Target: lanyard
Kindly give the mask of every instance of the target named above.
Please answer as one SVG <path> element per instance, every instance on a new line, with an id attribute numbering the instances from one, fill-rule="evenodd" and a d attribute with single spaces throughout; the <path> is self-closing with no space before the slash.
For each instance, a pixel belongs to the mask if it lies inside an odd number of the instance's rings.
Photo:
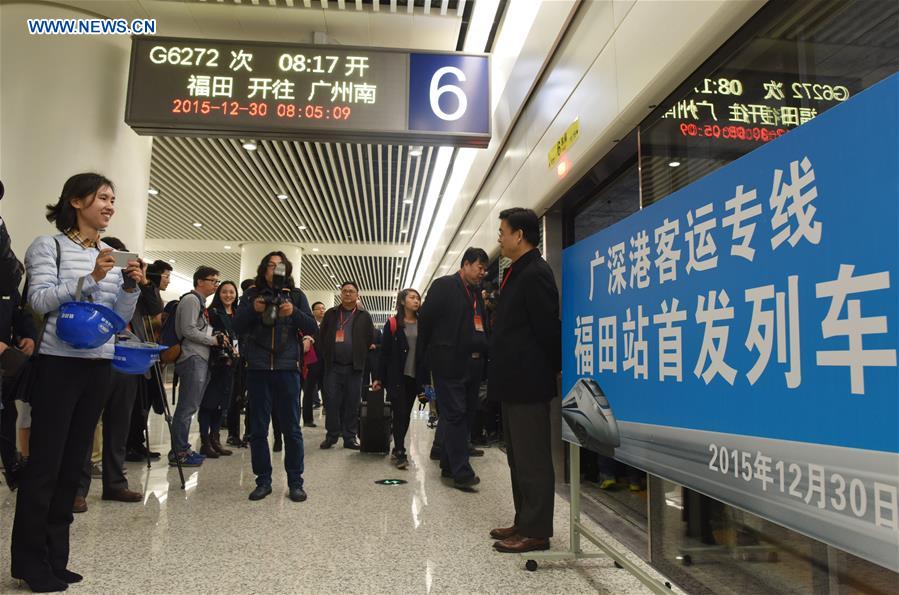
<path id="1" fill-rule="evenodd" d="M 344 323 L 343 314 L 344 310 L 341 307 L 339 314 L 339 326 L 341 330 L 345 327 L 346 323 L 350 322 L 357 311 L 357 307 L 354 307 L 353 311 L 349 315 Z"/>
<path id="2" fill-rule="evenodd" d="M 464 278 L 460 271 L 460 278 L 462 281 L 463 287 L 465 290 L 468 298 L 472 300 L 472 305 L 475 317 L 477 314 L 477 292 L 473 297 Z"/>
<path id="3" fill-rule="evenodd" d="M 510 266 L 510 267 L 506 272 L 500 287 L 500 291 L 501 293 L 511 275 L 512 270 L 512 266 Z"/>

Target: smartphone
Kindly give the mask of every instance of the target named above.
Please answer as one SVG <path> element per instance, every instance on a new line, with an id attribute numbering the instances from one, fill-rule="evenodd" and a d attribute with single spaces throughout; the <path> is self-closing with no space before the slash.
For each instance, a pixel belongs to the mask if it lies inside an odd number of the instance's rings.
<path id="1" fill-rule="evenodd" d="M 129 252 L 115 251 L 111 252 L 115 259 L 115 267 L 126 268 L 128 265 L 129 261 L 135 261 L 139 260 L 139 256 L 137 254 Z"/>

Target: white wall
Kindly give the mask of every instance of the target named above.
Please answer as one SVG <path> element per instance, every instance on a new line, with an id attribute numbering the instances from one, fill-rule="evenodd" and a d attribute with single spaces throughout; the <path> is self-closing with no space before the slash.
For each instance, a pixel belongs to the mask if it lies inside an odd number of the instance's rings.
<path id="1" fill-rule="evenodd" d="M 85 14 L 57 6 L 18 3 L 0 5 L 0 173 L 7 192 L 0 208 L 9 229 L 16 254 L 23 260 L 26 248 L 36 236 L 55 231 L 45 218 L 45 204 L 56 202 L 66 179 L 77 172 L 95 171 L 109 177 L 116 185 L 116 213 L 107 234 L 119 237 L 132 251 L 143 252 L 151 146 L 150 137 L 139 137 L 123 122 L 131 40 L 126 36 L 32 36 L 27 33 L 26 18 L 80 18 Z"/>
<path id="2" fill-rule="evenodd" d="M 582 3 L 555 51 L 545 73 L 514 125 L 494 163 L 490 154 L 479 155 L 462 189 L 455 211 L 438 242 L 441 248 L 429 265 L 425 283 L 444 266 L 453 267 L 456 255 L 469 246 L 479 246 L 495 253 L 499 211 L 512 206 L 530 207 L 542 214 L 614 145 L 613 141 L 631 131 L 650 111 L 649 106 L 659 103 L 764 4 L 763 0 L 686 0 L 662 2 L 652 0 L 596 1 Z M 563 179 L 547 166 L 548 150 L 576 118 L 580 120 L 580 137 L 566 154 L 572 167 Z M 494 118 L 500 133 L 514 95 L 500 99 Z M 520 60 L 515 69 L 530 73 L 533 69 L 533 60 Z M 559 4 L 545 1 L 540 11 L 560 8 Z M 536 27 L 527 36 L 545 36 L 545 31 Z M 503 94 L 515 93 L 515 87 L 509 84 Z"/>

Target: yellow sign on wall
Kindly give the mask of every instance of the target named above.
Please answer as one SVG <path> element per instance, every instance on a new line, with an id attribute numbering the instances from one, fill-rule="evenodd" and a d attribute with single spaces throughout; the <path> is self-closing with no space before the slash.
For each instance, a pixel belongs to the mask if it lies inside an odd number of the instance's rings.
<path id="1" fill-rule="evenodd" d="M 579 136 L 580 131 L 579 126 L 579 119 L 574 121 L 552 147 L 548 154 L 548 167 L 552 168 L 563 154 L 572 146 Z"/>

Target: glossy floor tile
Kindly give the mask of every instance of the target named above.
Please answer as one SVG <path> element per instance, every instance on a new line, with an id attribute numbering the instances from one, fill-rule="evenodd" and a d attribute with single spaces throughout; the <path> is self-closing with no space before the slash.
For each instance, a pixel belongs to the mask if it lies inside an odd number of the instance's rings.
<path id="1" fill-rule="evenodd" d="M 482 480 L 477 493 L 464 493 L 443 484 L 438 466 L 428 458 L 433 433 L 416 411 L 409 436 L 412 463 L 407 471 L 396 470 L 385 457 L 336 448 L 321 451 L 318 446 L 324 436 L 323 419 L 317 419 L 319 428 L 304 429 L 307 503 L 294 503 L 287 498 L 282 453 L 275 454 L 274 494 L 257 503 L 246 499 L 254 484 L 248 449 L 239 449 L 230 457 L 207 461 L 201 468 L 186 470 L 187 490 L 181 491 L 176 470 L 158 462 L 148 470 L 143 464 L 127 463 L 131 489 L 145 489 L 144 503 L 134 504 L 101 501 L 98 480 L 88 498 L 89 512 L 75 516 L 70 568 L 87 576 L 83 583 L 70 587 L 72 593 L 637 593 L 647 592 L 638 581 L 606 559 L 542 564 L 537 572 L 526 572 L 519 556 L 495 553 L 488 535 L 489 528 L 510 524 L 513 515 L 508 470 L 503 452 L 494 448 L 473 463 Z M 0 538 L 0 592 L 23 591 L 9 576 L 9 534 L 16 499 L 5 487 L 0 487 L 0 512 L 3 522 Z M 565 549 L 568 533 L 568 504 L 557 496 L 554 549 Z M 157 415 L 152 418 L 155 449 L 164 452 L 168 434 Z M 405 479 L 408 484 L 384 486 L 374 483 L 381 479 Z M 609 536 L 594 525 L 597 534 Z"/>

